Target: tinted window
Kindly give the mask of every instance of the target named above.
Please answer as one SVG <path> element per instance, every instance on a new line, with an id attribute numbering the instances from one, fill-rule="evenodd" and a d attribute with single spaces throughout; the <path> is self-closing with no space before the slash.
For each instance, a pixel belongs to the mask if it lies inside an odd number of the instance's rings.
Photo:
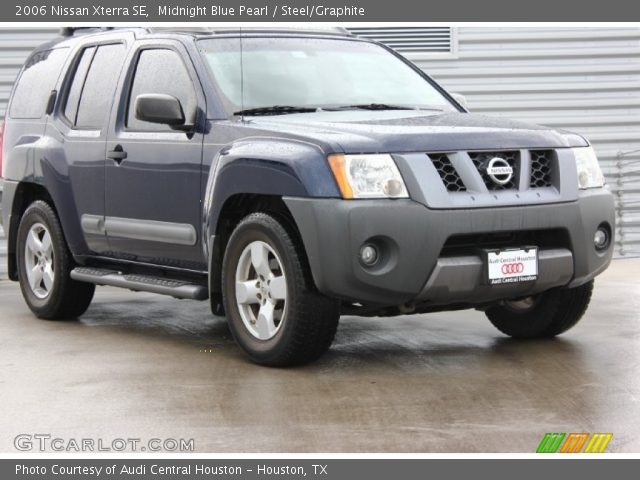
<path id="1" fill-rule="evenodd" d="M 76 126 L 84 128 L 101 128 L 105 122 L 113 98 L 117 79 L 125 56 L 125 47 L 121 44 L 99 46 L 95 53 L 82 89 L 81 97 L 77 113 Z"/>
<path id="2" fill-rule="evenodd" d="M 81 55 L 77 64 L 72 83 L 68 92 L 64 111 L 64 115 L 71 123 L 75 125 L 77 117 L 78 106 L 88 70 L 94 55 L 96 49 L 95 47 L 91 47 L 84 50 Z"/>
<path id="3" fill-rule="evenodd" d="M 35 53 L 29 58 L 18 81 L 11 103 L 10 114 L 11 118 L 41 118 L 45 112 L 49 97 L 55 86 L 64 62 L 68 53 L 68 49 L 62 48 Z"/>
<path id="4" fill-rule="evenodd" d="M 157 124 L 141 121 L 135 118 L 135 100 L 138 95 L 151 93 L 156 94 L 167 94 L 176 97 L 181 103 L 186 116 L 190 112 L 194 112 L 196 107 L 196 96 L 192 81 L 186 68 L 179 54 L 172 50 L 160 49 L 144 50 L 140 53 L 132 85 L 127 112 L 126 127 L 137 130 L 171 130 L 167 125 Z"/>

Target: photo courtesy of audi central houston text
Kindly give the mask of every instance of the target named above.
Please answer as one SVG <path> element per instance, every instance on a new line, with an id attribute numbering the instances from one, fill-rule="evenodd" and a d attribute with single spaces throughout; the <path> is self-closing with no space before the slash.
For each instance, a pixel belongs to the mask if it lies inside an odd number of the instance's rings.
<path id="1" fill-rule="evenodd" d="M 640 148 L 640 27 L 544 27 L 260 25 L 256 26 L 50 27 L 0 28 L 1 184 L 0 274 L 1 364 L 8 364 L 0 398 L 17 415 L 18 398 L 34 416 L 23 425 L 15 418 L 1 428 L 0 451 L 38 451 L 35 433 L 61 437 L 67 447 L 78 431 L 93 438 L 158 437 L 158 451 L 184 445 L 197 451 L 566 452 L 639 451 L 637 410 L 639 348 L 637 257 L 640 252 L 639 154 Z M 117 407 L 124 416 L 110 427 L 87 429 L 101 409 Z M 480 439 L 491 430 L 503 438 Z M 153 430 L 150 418 L 166 417 Z M 35 408 L 46 389 L 44 408 Z M 240 440 L 242 430 L 256 435 Z"/>

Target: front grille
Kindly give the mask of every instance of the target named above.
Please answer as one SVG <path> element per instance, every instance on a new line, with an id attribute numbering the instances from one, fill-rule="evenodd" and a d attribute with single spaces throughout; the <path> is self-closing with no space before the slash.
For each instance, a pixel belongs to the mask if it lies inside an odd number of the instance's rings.
<path id="1" fill-rule="evenodd" d="M 501 152 L 469 152 L 470 157 L 481 176 L 487 189 L 491 191 L 502 190 L 508 190 L 515 189 L 517 185 L 518 174 L 519 170 L 519 151 L 503 151 Z M 493 180 L 486 171 L 487 165 L 494 158 L 500 158 L 506 160 L 513 170 L 511 178 L 507 183 L 503 184 L 498 183 Z"/>
<path id="2" fill-rule="evenodd" d="M 531 165 L 530 188 L 536 188 L 548 187 L 552 186 L 551 171 L 551 161 L 553 152 L 548 150 L 543 151 L 530 151 L 531 159 Z"/>
<path id="3" fill-rule="evenodd" d="M 556 176 L 558 158 L 555 149 L 541 150 L 470 151 L 427 152 L 426 155 L 433 165 L 446 191 L 451 194 L 463 193 L 470 194 L 490 193 L 494 196 L 500 192 L 512 192 L 516 193 L 551 187 L 557 184 L 559 180 Z M 508 176 L 507 164 L 511 169 L 511 177 Z"/>
<path id="4" fill-rule="evenodd" d="M 430 154 L 429 156 L 441 179 L 446 189 L 450 192 L 462 192 L 467 190 L 463 182 L 449 158 L 446 154 L 440 153 L 442 154 Z"/>

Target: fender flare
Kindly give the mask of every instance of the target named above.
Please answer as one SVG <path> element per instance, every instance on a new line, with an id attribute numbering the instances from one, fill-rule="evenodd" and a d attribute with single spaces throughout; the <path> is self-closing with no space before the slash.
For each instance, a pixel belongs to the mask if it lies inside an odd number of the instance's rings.
<path id="1" fill-rule="evenodd" d="M 203 201 L 203 245 L 208 246 L 211 237 L 216 234 L 220 214 L 226 202 L 235 195 L 244 194 L 302 197 L 340 198 L 340 193 L 326 158 L 327 154 L 317 146 L 301 141 L 259 137 L 245 139 L 241 142 L 222 148 L 212 164 Z"/>

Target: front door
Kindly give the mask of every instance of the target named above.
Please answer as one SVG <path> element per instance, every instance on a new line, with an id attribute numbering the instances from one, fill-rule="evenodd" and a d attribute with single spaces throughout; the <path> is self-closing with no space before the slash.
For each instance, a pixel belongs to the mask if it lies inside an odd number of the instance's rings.
<path id="1" fill-rule="evenodd" d="M 106 206 L 105 227 L 111 255 L 122 259 L 151 264 L 200 270 L 206 269 L 201 242 L 201 183 L 203 128 L 198 123 L 204 120 L 198 112 L 205 111 L 203 96 L 194 70 L 185 49 L 179 43 L 162 45 L 141 43 L 132 53 L 130 67 L 121 87 L 121 105 L 113 111 L 115 117 L 107 140 L 106 191 Z M 145 122 L 136 118 L 134 106 L 136 97 L 143 94 L 166 94 L 174 96 L 180 101 L 186 115 L 196 111 L 192 119 L 197 125 L 189 132 L 175 130 L 167 125 Z"/>

